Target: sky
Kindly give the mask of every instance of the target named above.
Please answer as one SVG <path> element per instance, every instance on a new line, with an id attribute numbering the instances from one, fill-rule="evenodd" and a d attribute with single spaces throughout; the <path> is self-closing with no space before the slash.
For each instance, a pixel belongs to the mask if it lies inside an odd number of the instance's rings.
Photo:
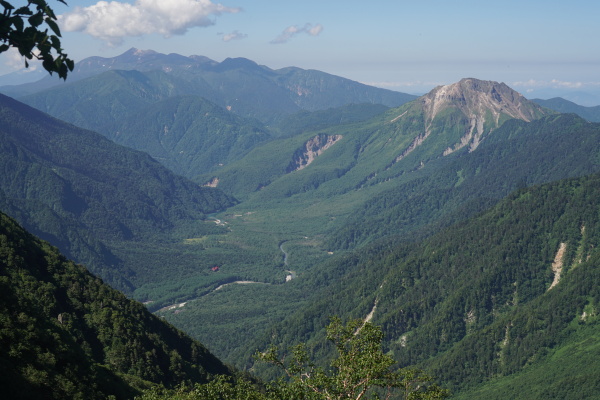
<path id="1" fill-rule="evenodd" d="M 421 0 L 372 0 L 368 1 L 308 0 L 121 0 L 115 1 L 67 0 L 67 7 L 55 0 L 47 0 L 59 16 L 63 48 L 76 61 L 92 56 L 113 57 L 133 48 L 186 55 L 202 55 L 219 62 L 229 57 L 244 57 L 273 69 L 294 66 L 306 69 L 315 69 L 371 85 L 408 93 L 424 93 L 439 85 L 452 83 L 466 77 L 504 82 L 528 97 L 549 98 L 551 93 L 596 93 L 600 94 L 600 1 L 594 0 L 507 0 L 501 1 Z M 0 54 L 0 75 L 22 67 L 23 63 L 13 52 Z"/>

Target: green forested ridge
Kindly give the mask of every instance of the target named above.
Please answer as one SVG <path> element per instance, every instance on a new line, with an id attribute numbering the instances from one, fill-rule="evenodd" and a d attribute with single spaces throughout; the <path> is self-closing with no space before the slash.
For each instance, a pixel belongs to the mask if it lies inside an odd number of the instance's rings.
<path id="1" fill-rule="evenodd" d="M 539 99 L 533 99 L 532 101 L 542 106 L 556 111 L 562 113 L 574 113 L 591 122 L 600 122 L 600 106 L 589 107 L 581 106 L 572 102 L 559 97 L 555 97 L 547 100 Z"/>
<path id="2" fill-rule="evenodd" d="M 109 138 L 120 144 L 146 152 L 175 172 L 184 176 L 191 177 L 218 169 L 225 164 L 241 158 L 251 149 L 260 143 L 271 139 L 271 135 L 260 122 L 247 118 L 243 118 L 196 96 L 184 96 L 169 98 L 152 104 L 121 120 L 117 131 L 110 134 Z"/>
<path id="3" fill-rule="evenodd" d="M 456 399 L 472 399 L 477 398 L 495 400 L 511 398 L 524 400 L 533 398 L 546 399 L 554 398 L 575 400 L 584 398 L 595 399 L 600 391 L 600 386 L 597 377 L 599 373 L 597 364 L 599 339 L 597 324 L 584 324 L 586 321 L 580 320 L 573 324 L 578 327 L 573 329 L 561 345 L 544 351 L 544 357 L 538 357 L 539 361 L 528 365 L 520 372 L 504 377 L 493 378 L 490 382 L 476 386 L 457 395 Z"/>
<path id="4" fill-rule="evenodd" d="M 481 397 L 470 391 L 466 398 L 485 398 L 487 380 L 496 378 L 504 393 L 532 398 L 546 398 L 548 378 L 544 378 L 547 363 L 563 362 L 547 372 L 559 381 L 551 382 L 554 388 L 573 379 L 582 386 L 569 385 L 557 392 L 564 395 L 570 390 L 569 398 L 595 398 L 599 364 L 597 338 L 600 327 L 598 317 L 600 278 L 598 274 L 600 231 L 600 174 L 584 178 L 567 180 L 516 192 L 482 215 L 447 229 L 417 244 L 395 244 L 391 241 L 381 242 L 344 257 L 342 261 L 326 265 L 300 283 L 319 292 L 314 301 L 270 330 L 264 341 L 288 344 L 300 340 L 318 344 L 318 329 L 326 315 L 344 315 L 363 318 L 374 309 L 372 322 L 383 325 L 386 350 L 404 365 L 419 365 L 437 376 L 456 393 L 480 386 Z M 536 380 L 535 387 L 514 388 L 515 381 L 524 384 L 519 373 Z M 551 288 L 555 275 L 551 266 L 557 261 L 562 263 L 561 277 L 557 285 Z M 568 355 L 574 348 L 586 355 L 579 361 Z M 312 350 L 319 355 L 324 350 L 317 346 Z"/>
<path id="5" fill-rule="evenodd" d="M 61 85 L 55 88 L 44 91 L 37 95 L 18 100 L 60 119 L 85 129 L 93 130 L 103 134 L 114 131 L 118 120 L 137 111 L 154 102 L 173 96 L 189 94 L 202 88 L 201 83 L 184 85 L 175 78 L 159 71 L 148 73 L 137 71 L 131 71 L 111 70 L 82 81 Z"/>
<path id="6" fill-rule="evenodd" d="M 506 98 L 519 95 L 507 87 L 493 82 L 470 80 L 451 85 L 465 96 L 474 100 L 465 103 L 450 97 L 434 108 L 431 104 L 439 101 L 433 92 L 416 100 L 389 110 L 365 121 L 357 121 L 301 133 L 293 137 L 270 142 L 256 148 L 241 160 L 203 178 L 219 178 L 219 187 L 239 198 L 253 198 L 260 202 L 320 190 L 319 197 L 332 197 L 358 190 L 381 191 L 427 172 L 421 172 L 468 152 L 475 152 L 479 144 L 494 136 L 497 129 L 506 121 L 513 118 L 513 108 L 518 108 L 524 120 L 534 120 L 552 112 L 522 98 L 497 101 L 490 109 L 474 110 L 477 98 L 490 95 L 486 92 L 498 88 Z M 338 137 L 335 145 L 315 157 L 311 167 L 290 173 L 288 167 L 297 151 L 302 151 L 313 137 Z M 480 113 L 476 124 L 471 116 L 476 112 Z M 470 87 L 463 82 L 480 82 Z"/>
<path id="7" fill-rule="evenodd" d="M 329 108 L 325 110 L 312 111 L 312 112 L 304 110 L 286 117 L 272 127 L 281 136 L 292 136 L 305 131 L 312 131 L 328 127 L 362 121 L 370 119 L 386 111 L 390 108 L 381 104 L 373 104 L 369 103 L 355 104 L 354 103 L 335 108 Z"/>
<path id="8" fill-rule="evenodd" d="M 30 235 L 4 214 L 0 214 L 0 362 L 0 384 L 3 396 L 13 399 L 63 398 L 100 399 L 112 395 L 118 398 L 129 398 L 156 383 L 170 387 L 186 380 L 205 382 L 216 374 L 229 374 L 230 370 L 200 344 L 148 312 L 143 305 L 128 299 L 124 295 L 109 287 L 82 267 L 66 259 L 54 248 Z"/>
<path id="9" fill-rule="evenodd" d="M 52 118 L 7 97 L 2 97 L 0 111 L 1 126 L 0 157 L 0 201 L 4 210 L 9 212 L 34 233 L 56 244 L 68 255 L 82 262 L 86 262 L 97 272 L 123 289 L 127 288 L 128 274 L 113 270 L 120 264 L 119 258 L 107 246 L 108 242 L 146 238 L 175 229 L 187 229 L 191 232 L 215 232 L 216 226 L 200 222 L 209 213 L 217 211 L 233 204 L 234 200 L 214 188 L 201 188 L 192 182 L 175 175 L 145 154 L 115 144 L 95 133 L 79 129 Z"/>
<path id="10" fill-rule="evenodd" d="M 370 241 L 385 235 L 402 234 L 414 235 L 416 230 L 424 228 L 426 233 L 484 210 L 516 188 L 572 177 L 582 176 L 600 170 L 600 125 L 588 123 L 572 114 L 563 114 L 558 116 L 550 116 L 528 123 L 516 120 L 508 121 L 498 129 L 473 152 L 466 153 L 422 171 L 421 176 L 415 174 L 415 178 L 374 196 L 356 209 L 343 227 L 328 239 L 329 248 L 344 248 Z M 433 223 L 433 227 L 426 226 Z"/>

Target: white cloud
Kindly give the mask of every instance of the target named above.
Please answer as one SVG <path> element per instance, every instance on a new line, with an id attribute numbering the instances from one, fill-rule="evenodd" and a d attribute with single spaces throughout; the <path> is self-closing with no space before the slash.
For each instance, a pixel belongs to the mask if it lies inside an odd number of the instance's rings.
<path id="1" fill-rule="evenodd" d="M 405 90 L 424 91 L 428 91 L 437 86 L 445 84 L 438 81 L 424 81 L 416 80 L 414 81 L 363 81 L 359 82 L 366 85 L 378 87 L 382 88 L 397 89 L 401 88 Z"/>
<path id="2" fill-rule="evenodd" d="M 8 68 L 12 70 L 16 70 L 24 67 L 24 57 L 22 57 L 16 48 L 12 47 L 4 53 L 4 65 Z"/>
<path id="3" fill-rule="evenodd" d="M 443 84 L 438 82 L 410 81 L 406 81 L 402 82 L 396 81 L 372 81 L 370 82 L 361 82 L 361 83 L 372 86 L 385 87 L 410 87 L 431 86 L 435 86 Z"/>
<path id="4" fill-rule="evenodd" d="M 321 32 L 323 30 L 323 26 L 319 24 L 318 24 L 313 27 L 310 27 L 307 32 L 309 35 L 314 36 L 318 36 Z"/>
<path id="5" fill-rule="evenodd" d="M 12 47 L 3 53 L 4 62 L 3 63 L 5 68 L 2 68 L 8 71 L 13 71 L 20 70 L 25 68 L 25 61 L 28 61 L 29 68 L 25 70 L 30 72 L 35 71 L 41 62 L 34 58 L 30 60 L 26 60 L 26 58 L 22 56 L 16 48 Z"/>
<path id="6" fill-rule="evenodd" d="M 222 39 L 223 41 L 228 42 L 234 40 L 241 40 L 247 38 L 248 36 L 247 34 L 243 34 L 241 33 L 236 30 L 237 31 L 232 32 L 228 34 L 223 34 Z"/>
<path id="7" fill-rule="evenodd" d="M 587 85 L 582 82 L 575 82 L 563 81 L 555 79 L 549 80 L 551 81 L 530 79 L 526 81 L 521 81 L 513 82 L 512 86 L 518 87 L 535 88 L 554 88 L 573 89 L 577 89 Z"/>
<path id="8" fill-rule="evenodd" d="M 561 81 L 554 79 L 551 82 L 551 84 L 559 87 L 570 88 L 579 88 L 583 86 L 583 82 L 569 82 Z"/>
<path id="9" fill-rule="evenodd" d="M 77 7 L 72 11 L 59 16 L 59 23 L 62 30 L 70 32 L 83 32 L 106 41 L 113 46 L 121 43 L 125 37 L 157 33 L 166 37 L 185 34 L 188 29 L 196 27 L 206 27 L 214 24 L 214 17 L 226 13 L 238 13 L 241 8 L 232 8 L 213 3 L 209 0 L 136 0 L 133 4 L 115 1 L 101 1 L 89 7 Z"/>
<path id="10" fill-rule="evenodd" d="M 271 41 L 271 43 L 276 44 L 280 44 L 288 42 L 291 38 L 301 33 L 305 33 L 311 36 L 317 36 L 323 31 L 323 26 L 320 24 L 313 25 L 308 23 L 301 27 L 295 26 L 291 26 L 285 29 L 278 37 Z"/>

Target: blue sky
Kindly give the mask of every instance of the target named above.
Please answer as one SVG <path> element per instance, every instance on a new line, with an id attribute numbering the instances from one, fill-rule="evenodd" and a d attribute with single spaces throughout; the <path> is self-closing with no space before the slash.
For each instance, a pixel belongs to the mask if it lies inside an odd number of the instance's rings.
<path id="1" fill-rule="evenodd" d="M 313 0 L 294 1 L 284 0 L 126 0 L 103 2 L 84 0 L 76 2 L 67 0 L 67 8 L 52 0 L 48 0 L 62 17 L 63 46 L 75 61 L 94 55 L 110 57 L 120 54 L 132 47 L 185 55 L 203 55 L 218 61 L 231 57 L 245 57 L 274 69 L 290 66 L 319 70 L 377 86 L 410 93 L 423 93 L 438 85 L 452 83 L 466 77 L 505 82 L 529 97 L 554 89 L 565 91 L 600 92 L 600 2 L 596 0 L 546 1 L 508 0 L 500 2 L 445 0 L 396 1 L 380 0 L 363 1 Z M 9 55 L 3 54 L 0 64 L 15 63 Z"/>

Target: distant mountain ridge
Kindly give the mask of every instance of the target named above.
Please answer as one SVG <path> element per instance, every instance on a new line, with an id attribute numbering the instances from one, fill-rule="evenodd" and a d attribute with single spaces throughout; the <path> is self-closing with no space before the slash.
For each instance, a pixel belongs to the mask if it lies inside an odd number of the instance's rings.
<path id="1" fill-rule="evenodd" d="M 600 122 L 600 106 L 587 107 L 576 104 L 568 100 L 558 97 L 545 100 L 541 99 L 533 99 L 532 101 L 544 107 L 563 113 L 574 113 L 591 122 Z"/>
<path id="2" fill-rule="evenodd" d="M 29 105 L 60 119 L 86 129 L 94 130 L 117 142 L 148 153 L 176 172 L 190 178 L 206 173 L 242 157 L 254 146 L 273 137 L 291 135 L 296 128 L 291 126 L 288 131 L 282 122 L 297 114 L 366 104 L 371 106 L 394 107 L 413 100 L 415 96 L 373 87 L 322 72 L 291 67 L 274 70 L 244 58 L 229 58 L 219 63 L 202 56 L 184 56 L 131 49 L 121 55 L 113 58 L 91 57 L 78 63 L 68 82 L 47 88 L 43 80 L 30 86 L 36 90 L 30 91 L 24 86 L 15 87 L 6 93 Z M 162 108 L 172 109 L 174 102 L 186 102 L 179 111 L 193 103 L 204 109 L 193 115 L 178 112 L 169 117 L 158 111 Z M 211 141 L 218 144 L 218 149 L 208 154 L 207 145 Z"/>
<path id="3" fill-rule="evenodd" d="M 134 70 L 142 73 L 161 72 L 177 78 L 189 86 L 202 89 L 193 93 L 243 116 L 258 118 L 264 122 L 276 120 L 282 117 L 303 110 L 313 111 L 350 104 L 366 103 L 381 104 L 392 107 L 400 105 L 415 98 L 416 96 L 370 86 L 315 70 L 308 70 L 292 67 L 274 70 L 243 58 L 229 58 L 219 63 L 202 56 L 193 56 L 187 57 L 176 54 L 167 55 L 148 50 L 131 49 L 114 58 L 91 57 L 78 62 L 70 80 L 65 84 L 49 86 L 45 83 L 50 81 L 46 78 L 38 83 L 4 88 L 4 93 L 15 97 L 46 112 L 51 112 L 53 102 L 59 100 L 52 100 L 52 90 L 66 85 L 73 86 L 69 93 L 77 92 L 81 80 L 109 71 L 126 70 Z M 25 96 L 38 92 L 43 89 L 51 90 L 45 96 L 45 105 Z"/>
<path id="4" fill-rule="evenodd" d="M 109 69 L 116 70 L 120 69 L 125 70 L 133 70 L 146 71 L 159 69 L 167 71 L 177 67 L 182 68 L 193 68 L 201 65 L 214 66 L 219 64 L 207 57 L 199 56 L 193 56 L 187 57 L 174 53 L 164 54 L 151 50 L 143 50 L 132 48 L 120 55 L 113 57 L 106 57 L 94 56 L 83 59 L 77 63 L 73 73 L 77 80 L 81 74 L 83 76 L 105 71 Z"/>

